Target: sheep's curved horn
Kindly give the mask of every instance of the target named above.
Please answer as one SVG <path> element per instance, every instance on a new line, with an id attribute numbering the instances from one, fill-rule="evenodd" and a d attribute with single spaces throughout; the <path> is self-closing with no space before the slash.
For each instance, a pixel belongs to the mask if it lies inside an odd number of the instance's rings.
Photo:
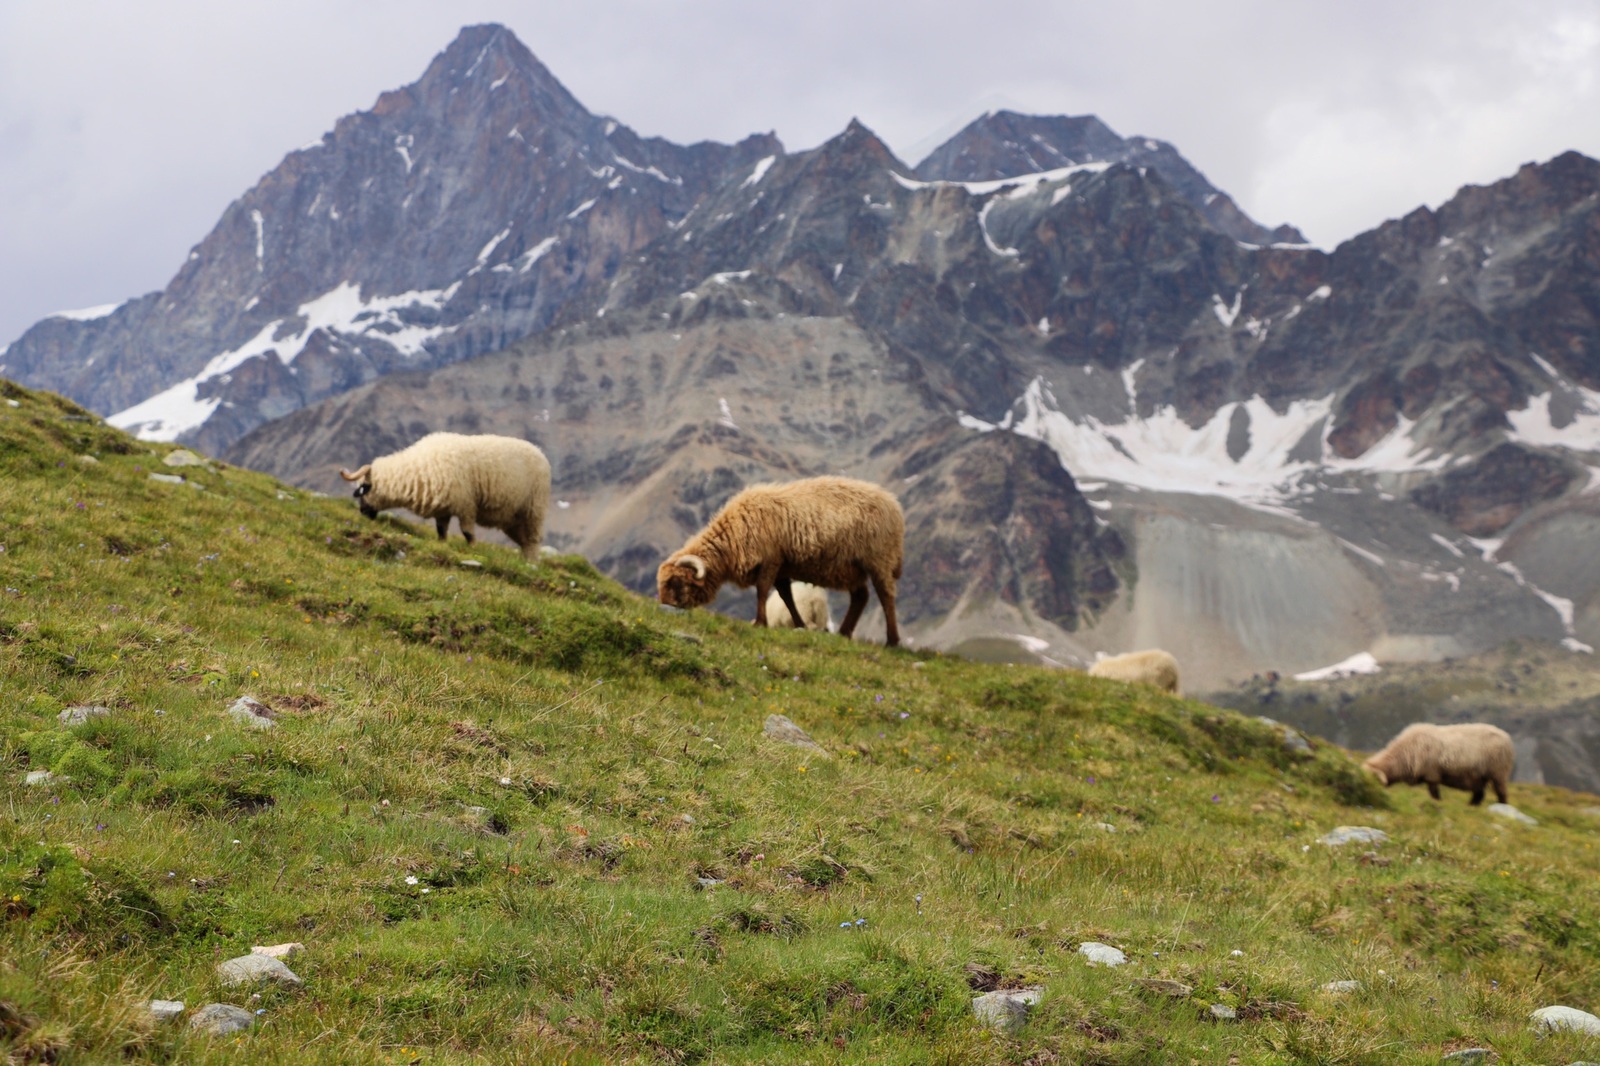
<path id="1" fill-rule="evenodd" d="M 707 571 L 707 564 L 698 555 L 686 554 L 679 557 L 676 561 L 676 565 L 691 566 L 696 570 L 697 579 L 704 579 Z"/>
<path id="2" fill-rule="evenodd" d="M 341 468 L 340 475 L 343 479 L 349 482 L 361 481 L 371 473 L 371 464 L 366 464 L 354 472 L 350 472 Z"/>

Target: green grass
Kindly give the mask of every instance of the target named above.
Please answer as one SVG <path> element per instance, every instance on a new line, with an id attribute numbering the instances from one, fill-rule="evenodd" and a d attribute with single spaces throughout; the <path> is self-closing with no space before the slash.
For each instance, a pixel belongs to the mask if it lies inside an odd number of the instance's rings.
<path id="1" fill-rule="evenodd" d="M 530 567 L 508 549 L 447 543 L 235 468 L 184 469 L 203 490 L 149 480 L 168 447 L 132 441 L 58 398 L 1 385 L 0 482 L 0 1056 L 37 1061 L 894 1063 L 1435 1063 L 1446 1049 L 1487 1043 L 1508 1063 L 1600 1058 L 1600 1045 L 1531 1036 L 1526 1015 L 1540 1005 L 1600 1006 L 1595 798 L 1519 785 L 1512 799 L 1541 826 L 1503 825 L 1455 794 L 1376 790 L 1336 747 L 1296 758 L 1271 729 L 1235 714 L 1088 677 L 849 643 L 825 634 L 762 631 L 709 613 L 667 613 L 566 555 Z M 973 1022 L 967 967 L 976 963 L 1008 986 L 1042 984 L 1045 998 L 1018 1036 L 992 1034 Z M 214 965 L 259 944 L 303 940 L 299 990 L 224 991 Z M 138 1004 L 151 996 L 263 1011 L 249 1034 L 215 1041 L 149 1023 Z M 1378 825 L 1392 836 L 1373 862 L 1313 842 L 1337 823 Z M 759 730 L 775 711 L 807 728 L 832 757 L 769 744 Z M 243 693 L 275 708 L 277 728 L 252 732 L 224 712 Z M 1119 970 L 1088 968 L 1075 951 L 1085 939 L 1116 944 L 1133 960 Z M 84 702 L 112 707 L 112 715 L 65 730 L 57 712 Z M 1195 986 L 1189 1000 L 1161 999 L 1134 982 L 1171 977 Z M 1213 1002 L 1238 1008 L 1237 1024 L 1201 1020 Z M 1318 986 L 1348 977 L 1365 989 L 1337 998 Z M 23 785 L 40 768 L 59 775 L 49 787 Z"/>

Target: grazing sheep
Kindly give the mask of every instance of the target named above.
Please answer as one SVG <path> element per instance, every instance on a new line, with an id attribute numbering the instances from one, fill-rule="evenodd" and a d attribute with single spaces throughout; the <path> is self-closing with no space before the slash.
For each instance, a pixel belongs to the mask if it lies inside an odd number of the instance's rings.
<path id="1" fill-rule="evenodd" d="M 873 585 L 885 614 L 888 646 L 899 644 L 894 594 L 902 570 L 904 519 L 899 503 L 889 492 L 865 482 L 837 477 L 820 477 L 783 484 L 754 485 L 733 497 L 706 526 L 658 568 L 659 601 L 685 609 L 709 603 L 727 580 L 742 588 L 755 586 L 757 594 L 757 625 L 767 625 L 767 599 L 775 588 L 793 619 L 805 620 L 793 601 L 792 582 L 799 579 L 821 587 L 850 591 L 850 606 L 838 632 L 849 638 L 868 602 L 868 581 Z"/>
<path id="2" fill-rule="evenodd" d="M 1108 678 L 1115 680 L 1148 684 L 1176 695 L 1180 692 L 1180 679 L 1178 663 L 1170 653 L 1159 649 L 1150 649 L 1101 659 L 1093 664 L 1088 672 L 1091 676 Z"/>
<path id="3" fill-rule="evenodd" d="M 549 462 L 539 448 L 525 440 L 495 435 L 464 435 L 442 432 L 429 434 L 403 450 L 377 458 L 353 472 L 339 471 L 345 481 L 360 482 L 354 493 L 363 515 L 372 519 L 382 510 L 404 506 L 425 519 L 434 519 L 439 538 L 445 540 L 451 516 L 458 518 L 463 537 L 472 544 L 477 523 L 504 531 L 519 546 L 525 558 L 536 561 L 542 539 L 551 481 Z"/>
<path id="4" fill-rule="evenodd" d="M 766 603 L 767 624 L 772 628 L 812 628 L 826 630 L 831 628 L 831 612 L 826 590 L 802 581 L 792 581 L 790 587 L 803 624 L 796 625 L 787 607 L 783 604 L 781 596 L 776 589 L 768 596 Z"/>
<path id="5" fill-rule="evenodd" d="M 1426 784 L 1432 799 L 1440 800 L 1440 785 L 1472 792 L 1471 805 L 1481 804 L 1487 787 L 1492 785 L 1499 802 L 1507 803 L 1507 788 L 1514 764 L 1514 748 L 1510 735 L 1496 726 L 1479 723 L 1444 725 L 1417 723 L 1408 726 L 1383 749 L 1362 764 L 1386 786 L 1397 784 Z"/>

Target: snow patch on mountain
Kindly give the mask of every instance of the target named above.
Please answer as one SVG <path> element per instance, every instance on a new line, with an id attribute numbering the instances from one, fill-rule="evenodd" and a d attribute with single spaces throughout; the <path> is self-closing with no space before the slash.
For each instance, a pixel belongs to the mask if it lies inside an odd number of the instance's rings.
<path id="1" fill-rule="evenodd" d="M 50 317 L 84 322 L 97 320 L 111 315 L 127 301 L 120 302 L 73 310 L 54 312 Z"/>
<path id="2" fill-rule="evenodd" d="M 276 319 L 240 346 L 213 357 L 200 372 L 106 419 L 109 424 L 129 431 L 146 440 L 171 441 L 200 427 L 222 403 L 220 396 L 200 397 L 200 385 L 223 377 L 251 359 L 274 356 L 287 366 L 297 358 L 317 329 L 354 337 L 367 336 L 382 341 L 408 357 L 421 353 L 426 342 L 445 332 L 449 327 L 408 323 L 401 312 L 440 311 L 460 287 L 458 282 L 444 289 L 414 291 L 390 296 L 362 299 L 359 286 L 345 281 L 328 292 L 299 306 L 297 316 L 306 324 L 285 338 L 276 336 L 286 320 Z"/>
<path id="3" fill-rule="evenodd" d="M 1115 482 L 1137 489 L 1220 496 L 1281 514 L 1283 504 L 1311 490 L 1306 483 L 1316 473 L 1387 473 L 1437 469 L 1449 463 L 1451 456 L 1422 457 L 1411 433 L 1416 423 L 1402 418 L 1393 431 L 1354 460 L 1331 456 L 1326 446 L 1327 427 L 1335 396 L 1292 401 L 1281 414 L 1260 396 L 1222 406 L 1200 427 L 1190 427 L 1170 405 L 1158 408 L 1147 418 L 1136 414 L 1135 378 L 1142 361 L 1122 371 L 1130 412 L 1117 422 L 1086 415 L 1076 419 L 1063 412 L 1042 378 L 1035 378 L 1002 421 L 991 423 L 964 413 L 957 414 L 961 426 L 982 432 L 1009 430 L 1048 444 L 1074 478 Z M 1321 424 L 1324 437 L 1321 462 L 1290 458 L 1291 452 Z M 1242 412 L 1248 426 L 1248 447 L 1237 459 L 1229 454 L 1228 441 L 1236 412 Z"/>

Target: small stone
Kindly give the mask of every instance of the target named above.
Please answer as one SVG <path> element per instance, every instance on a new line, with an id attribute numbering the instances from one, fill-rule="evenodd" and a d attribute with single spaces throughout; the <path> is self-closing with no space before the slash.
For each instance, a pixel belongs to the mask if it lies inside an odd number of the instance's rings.
<path id="1" fill-rule="evenodd" d="M 994 991 L 975 997 L 972 1004 L 974 1013 L 979 1021 L 1001 1032 L 1015 1032 L 1026 1024 L 1031 1007 L 1038 1003 L 1042 993 L 1042 988 Z"/>
<path id="2" fill-rule="evenodd" d="M 226 986 L 253 984 L 268 980 L 290 985 L 302 985 L 302 980 L 279 959 L 254 953 L 217 963 L 216 971 L 221 982 Z"/>
<path id="3" fill-rule="evenodd" d="M 1443 1062 L 1457 1064 L 1457 1066 L 1478 1066 L 1489 1061 L 1495 1054 L 1488 1048 L 1468 1048 L 1459 1050 L 1443 1056 Z"/>
<path id="4" fill-rule="evenodd" d="M 189 450 L 180 448 L 166 455 L 162 461 L 164 465 L 171 467 L 181 467 L 204 466 L 208 465 L 206 459 Z"/>
<path id="5" fill-rule="evenodd" d="M 671 635 L 675 638 L 694 645 L 703 645 L 704 641 L 699 635 L 687 632 L 679 631 L 674 631 Z"/>
<path id="6" fill-rule="evenodd" d="M 484 565 L 481 561 L 474 559 L 463 559 L 459 561 L 459 566 L 470 568 L 480 568 Z"/>
<path id="7" fill-rule="evenodd" d="M 783 743 L 815 751 L 825 757 L 829 757 L 827 752 L 802 729 L 786 716 L 778 714 L 770 714 L 764 722 L 763 735 L 770 739 Z"/>
<path id="8" fill-rule="evenodd" d="M 1283 746 L 1286 750 L 1299 754 L 1311 754 L 1312 750 L 1310 745 L 1304 736 L 1288 725 L 1266 716 L 1257 716 L 1256 720 L 1269 726 L 1283 731 Z"/>
<path id="9" fill-rule="evenodd" d="M 181 1001 L 172 1001 L 153 999 L 146 1004 L 146 1008 L 156 1022 L 161 1023 L 175 1021 L 185 1011 L 185 1004 Z"/>
<path id="10" fill-rule="evenodd" d="M 225 1036 L 244 1031 L 250 1028 L 254 1022 L 254 1017 L 248 1010 L 228 1004 L 212 1003 L 197 1010 L 191 1018 L 189 1023 L 191 1028 L 214 1036 Z"/>
<path id="11" fill-rule="evenodd" d="M 1538 820 L 1522 812 L 1514 806 L 1504 803 L 1495 803 L 1488 806 L 1487 810 L 1496 816 L 1531 826 L 1535 826 L 1539 824 Z"/>
<path id="12" fill-rule="evenodd" d="M 149 480 L 169 484 L 185 484 L 185 478 L 180 475 L 173 475 L 156 473 L 149 474 Z"/>
<path id="13" fill-rule="evenodd" d="M 1212 1004 L 1209 1008 L 1209 1015 L 1213 1020 L 1222 1021 L 1233 1021 L 1237 1020 L 1237 1013 L 1234 1008 L 1223 1004 Z"/>
<path id="14" fill-rule="evenodd" d="M 1337 980 L 1325 983 L 1321 987 L 1322 991 L 1333 994 L 1346 994 L 1360 991 L 1363 987 L 1361 982 L 1357 980 Z"/>
<path id="15" fill-rule="evenodd" d="M 1230 957 L 1237 958 L 1242 958 L 1244 955 L 1244 951 L 1237 949 L 1230 951 Z"/>
<path id="16" fill-rule="evenodd" d="M 52 772 L 45 770 L 35 770 L 27 773 L 24 779 L 24 784 L 28 786 L 37 787 L 52 785 L 57 779 Z"/>
<path id="17" fill-rule="evenodd" d="M 724 879 L 700 876 L 696 880 L 698 887 L 702 889 L 710 889 L 721 885 L 725 883 Z"/>
<path id="18" fill-rule="evenodd" d="M 1128 961 L 1126 955 L 1119 949 L 1102 943 L 1094 942 L 1083 942 L 1077 949 L 1078 953 L 1084 957 L 1089 965 L 1101 965 L 1109 967 L 1114 967 L 1124 964 Z"/>
<path id="19" fill-rule="evenodd" d="M 1105 822 L 1092 823 L 1091 828 L 1102 831 L 1116 834 L 1117 830 L 1113 824 Z"/>
<path id="20" fill-rule="evenodd" d="M 99 461 L 96 457 L 86 454 L 77 455 L 77 461 L 86 465 L 98 465 Z"/>
<path id="21" fill-rule="evenodd" d="M 299 942 L 288 942 L 280 944 L 252 947 L 252 954 L 261 955 L 277 959 L 287 959 L 304 952 L 305 948 L 304 944 Z"/>
<path id="22" fill-rule="evenodd" d="M 63 726 L 72 727 L 81 725 L 93 718 L 108 716 L 113 713 L 111 709 L 103 706 L 80 705 L 68 707 L 59 713 L 58 719 Z"/>
<path id="23" fill-rule="evenodd" d="M 1168 997 L 1177 999 L 1186 998 L 1192 995 L 1193 987 L 1178 981 L 1166 979 L 1142 979 L 1136 983 L 1148 990 Z"/>
<path id="24" fill-rule="evenodd" d="M 1388 835 L 1382 830 L 1364 826 L 1339 826 L 1317 840 L 1326 846 L 1341 846 L 1350 842 L 1380 844 L 1388 840 Z"/>
<path id="25" fill-rule="evenodd" d="M 251 696 L 241 696 L 228 706 L 226 713 L 240 723 L 254 729 L 270 729 L 275 727 L 271 709 Z"/>
<path id="26" fill-rule="evenodd" d="M 915 661 L 911 664 L 913 669 L 918 669 L 925 668 L 925 662 L 921 661 Z"/>
<path id="27" fill-rule="evenodd" d="M 1541 1035 L 1565 1031 L 1581 1033 L 1587 1035 L 1600 1035 L 1600 1017 L 1578 1009 L 1557 1005 L 1538 1009 L 1533 1012 L 1530 1017 L 1534 1031 Z"/>

